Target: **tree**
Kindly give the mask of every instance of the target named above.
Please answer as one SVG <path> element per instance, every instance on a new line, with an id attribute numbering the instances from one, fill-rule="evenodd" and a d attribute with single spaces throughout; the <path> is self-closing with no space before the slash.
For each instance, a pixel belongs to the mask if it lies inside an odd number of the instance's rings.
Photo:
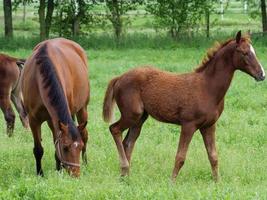
<path id="1" fill-rule="evenodd" d="M 123 25 L 123 15 L 125 15 L 128 11 L 136 9 L 137 5 L 141 4 L 144 1 L 140 0 L 105 0 L 106 5 L 107 9 L 107 18 L 109 19 L 113 26 L 114 32 L 117 40 L 118 42 L 120 38 L 122 33 Z"/>
<path id="2" fill-rule="evenodd" d="M 69 36 L 70 35 L 73 37 L 79 36 L 81 32 L 81 25 L 91 25 L 94 21 L 94 17 L 91 12 L 90 12 L 93 7 L 93 6 L 97 4 L 97 0 L 68 0 L 62 1 L 58 0 L 56 3 L 56 12 L 55 23 L 54 23 L 56 31 L 58 32 L 60 36 L 65 35 Z"/>
<path id="3" fill-rule="evenodd" d="M 196 28 L 198 23 L 201 20 L 203 15 L 206 14 L 207 30 L 209 29 L 209 19 L 210 7 L 208 1 L 210 0 L 157 0 L 151 1 L 147 4 L 147 10 L 156 17 L 156 22 L 163 27 L 167 28 L 173 38 L 177 37 L 181 31 L 188 31 L 189 33 Z"/>
<path id="4" fill-rule="evenodd" d="M 38 13 L 39 17 L 40 29 L 40 39 L 43 40 L 49 37 L 50 29 L 52 21 L 52 19 L 54 8 L 54 0 L 40 0 L 39 3 Z"/>
<path id="5" fill-rule="evenodd" d="M 262 23 L 262 28 L 263 32 L 267 32 L 267 21 L 266 8 L 266 4 L 265 0 L 261 0 L 261 9 Z"/>
<path id="6" fill-rule="evenodd" d="M 4 15 L 5 31 L 5 37 L 13 37 L 13 33 L 12 16 L 12 7 L 11 0 L 5 0 L 3 1 Z"/>

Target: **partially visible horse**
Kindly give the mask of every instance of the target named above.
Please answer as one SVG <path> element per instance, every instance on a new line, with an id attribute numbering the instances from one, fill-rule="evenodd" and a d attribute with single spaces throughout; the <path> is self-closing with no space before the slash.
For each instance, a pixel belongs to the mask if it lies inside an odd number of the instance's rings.
<path id="1" fill-rule="evenodd" d="M 210 162 L 214 179 L 218 181 L 218 159 L 215 144 L 215 132 L 216 122 L 220 116 L 224 108 L 224 97 L 230 85 L 235 71 L 240 70 L 255 78 L 258 82 L 265 79 L 265 72 L 258 60 L 248 37 L 241 37 L 241 31 L 236 34 L 236 39 L 231 39 L 210 50 L 200 66 L 194 72 L 183 74 L 179 74 L 166 72 L 150 67 L 143 67 L 134 69 L 110 81 L 106 93 L 103 106 L 103 117 L 106 122 L 110 122 L 112 117 L 112 111 L 114 103 L 116 102 L 121 113 L 121 118 L 115 123 L 110 126 L 110 130 L 116 144 L 119 155 L 121 171 L 121 175 L 127 175 L 129 171 L 131 157 L 135 142 L 139 135 L 143 124 L 150 115 L 159 121 L 181 125 L 181 134 L 172 175 L 172 179 L 175 180 L 185 160 L 189 144 L 196 130 L 200 130 L 202 135 Z M 122 134 L 125 129 L 129 129 L 126 136 L 122 142 Z"/>
<path id="2" fill-rule="evenodd" d="M 87 106 L 89 102 L 89 83 L 88 76 L 87 57 L 84 50 L 75 42 L 62 38 L 56 38 L 39 43 L 35 48 L 31 56 L 27 59 L 23 73 L 21 86 L 25 104 L 25 107 L 29 117 L 29 121 L 34 140 L 34 148 L 33 150 L 36 161 L 37 175 L 43 175 L 41 161 L 43 154 L 43 148 L 41 144 L 41 124 L 46 120 L 52 132 L 56 151 L 55 155 L 56 163 L 56 169 L 60 170 L 62 166 L 73 176 L 78 177 L 80 174 L 80 154 L 82 150 L 83 161 L 86 162 L 86 145 L 88 138 L 88 133 L 86 129 L 87 120 L 88 116 L 87 111 Z M 79 124 L 77 127 L 73 119 L 76 115 Z"/>
<path id="3" fill-rule="evenodd" d="M 15 114 L 12 108 L 12 106 L 10 100 L 11 98 L 11 100 L 15 106 L 15 107 L 19 114 L 22 123 L 25 128 L 28 128 L 28 120 L 26 112 L 25 112 L 23 103 L 22 96 L 19 86 L 19 81 L 22 68 L 25 61 L 24 59 L 20 59 L 9 56 L 4 54 L 0 54 L 0 105 L 1 109 L 4 114 L 4 116 L 7 126 L 7 135 L 10 136 L 13 134 L 14 127 L 15 121 Z"/>

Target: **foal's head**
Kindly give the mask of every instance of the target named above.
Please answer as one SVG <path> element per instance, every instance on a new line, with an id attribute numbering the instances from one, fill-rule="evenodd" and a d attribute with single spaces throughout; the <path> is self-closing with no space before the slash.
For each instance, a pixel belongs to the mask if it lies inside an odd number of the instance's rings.
<path id="1" fill-rule="evenodd" d="M 253 77 L 258 81 L 263 81 L 265 78 L 265 74 L 264 70 L 262 66 L 259 62 L 256 56 L 255 51 L 248 38 L 242 38 L 241 35 L 241 31 L 239 31 L 236 36 L 236 49 L 233 56 L 233 61 L 235 68 L 245 72 Z"/>
<path id="2" fill-rule="evenodd" d="M 62 166 L 67 170 L 69 174 L 77 178 L 80 174 L 80 152 L 82 151 L 84 144 L 81 137 L 81 133 L 85 128 L 87 123 L 80 124 L 78 127 L 63 124 L 62 122 L 59 122 L 60 135 L 59 136 L 55 143 L 56 147 L 57 155 L 60 161 Z M 75 136 L 75 139 L 73 139 L 73 136 Z"/>

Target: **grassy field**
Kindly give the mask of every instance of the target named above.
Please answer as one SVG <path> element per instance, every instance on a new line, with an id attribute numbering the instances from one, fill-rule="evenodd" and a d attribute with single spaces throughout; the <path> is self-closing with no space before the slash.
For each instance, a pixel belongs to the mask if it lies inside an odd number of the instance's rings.
<path id="1" fill-rule="evenodd" d="M 122 73 L 135 66 L 147 64 L 152 64 L 162 69 L 175 72 L 184 72 L 191 71 L 201 60 L 208 44 L 199 46 L 196 42 L 195 46 L 176 45 L 175 48 L 163 49 L 152 49 L 148 48 L 136 49 L 117 49 L 87 50 L 90 66 L 91 98 L 89 106 L 89 126 L 90 138 L 88 146 L 89 164 L 81 168 L 81 177 L 77 179 L 70 178 L 65 172 L 60 173 L 55 171 L 54 148 L 50 131 L 45 123 L 42 128 L 43 142 L 44 149 L 43 166 L 45 177 L 41 178 L 35 175 L 35 160 L 32 152 L 33 140 L 30 131 L 24 130 L 17 117 L 15 132 L 13 138 L 8 138 L 5 133 L 5 125 L 3 115 L 0 115 L 0 199 L 122 199 L 243 199 L 267 199 L 267 141 L 267 128 L 266 115 L 267 103 L 266 82 L 257 83 L 249 76 L 240 72 L 236 72 L 233 82 L 226 96 L 226 102 L 225 109 L 218 123 L 217 134 L 217 142 L 219 157 L 219 165 L 221 180 L 217 185 L 212 179 L 210 167 L 201 136 L 197 131 L 190 146 L 186 162 L 175 184 L 171 183 L 170 178 L 174 162 L 180 128 L 178 126 L 161 123 L 149 118 L 143 127 L 141 135 L 138 140 L 133 155 L 130 178 L 121 179 L 119 175 L 119 165 L 116 147 L 108 130 L 108 125 L 103 122 L 101 117 L 103 97 L 108 81 L 113 77 Z M 27 57 L 31 52 L 31 48 L 23 49 L 1 49 L 6 53 L 19 57 Z M 267 66 L 266 47 L 257 42 L 255 48 L 263 65 Z"/>

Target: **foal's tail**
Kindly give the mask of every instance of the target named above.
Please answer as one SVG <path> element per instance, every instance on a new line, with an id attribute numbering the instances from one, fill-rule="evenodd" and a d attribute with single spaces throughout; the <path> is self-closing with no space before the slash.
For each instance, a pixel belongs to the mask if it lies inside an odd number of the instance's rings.
<path id="1" fill-rule="evenodd" d="M 119 78 L 120 77 L 115 77 L 117 78 L 112 79 L 109 83 L 106 91 L 103 106 L 103 118 L 105 122 L 111 122 L 111 121 L 113 117 L 113 109 L 115 104 L 114 97 L 114 86 L 117 81 Z"/>

